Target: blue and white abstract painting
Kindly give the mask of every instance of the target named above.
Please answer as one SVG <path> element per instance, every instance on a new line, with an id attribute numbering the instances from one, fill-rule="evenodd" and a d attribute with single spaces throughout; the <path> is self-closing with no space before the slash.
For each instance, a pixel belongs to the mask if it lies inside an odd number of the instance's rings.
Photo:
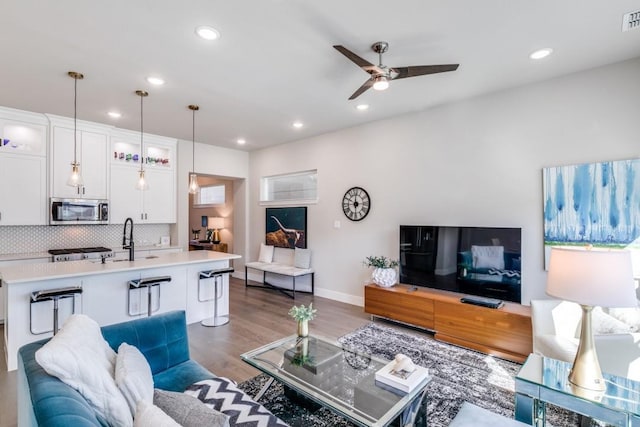
<path id="1" fill-rule="evenodd" d="M 598 247 L 619 248 L 627 248 L 640 253 L 640 159 L 617 161 L 543 168 L 544 224 L 545 262 L 546 267 L 551 246 L 562 246 L 591 244 Z"/>

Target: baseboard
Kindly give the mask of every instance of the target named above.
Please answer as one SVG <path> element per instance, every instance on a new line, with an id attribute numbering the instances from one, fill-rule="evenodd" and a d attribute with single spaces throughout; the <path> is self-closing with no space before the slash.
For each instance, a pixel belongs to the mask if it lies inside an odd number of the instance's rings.
<path id="1" fill-rule="evenodd" d="M 330 299 L 341 302 L 362 307 L 364 306 L 364 297 L 360 297 L 321 288 L 316 286 L 314 294 L 317 296 Z"/>

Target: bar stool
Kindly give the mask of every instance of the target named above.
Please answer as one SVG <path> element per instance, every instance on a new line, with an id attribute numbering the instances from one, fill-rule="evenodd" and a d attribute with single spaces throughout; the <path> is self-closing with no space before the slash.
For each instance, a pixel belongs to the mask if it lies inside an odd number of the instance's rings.
<path id="1" fill-rule="evenodd" d="M 171 276 L 160 276 L 156 277 L 144 278 L 132 280 L 128 282 L 129 287 L 128 298 L 128 313 L 131 317 L 141 313 L 131 313 L 131 291 L 143 288 L 147 288 L 147 311 L 148 317 L 151 317 L 153 312 L 152 307 L 152 287 L 157 286 L 163 283 L 171 282 Z M 155 311 L 159 311 L 160 301 L 160 288 L 158 288 L 158 307 Z"/>
<path id="2" fill-rule="evenodd" d="M 199 272 L 198 281 L 198 302 L 205 302 L 214 300 L 214 306 L 213 317 L 202 320 L 201 323 L 203 326 L 214 327 L 221 326 L 229 322 L 229 315 L 218 316 L 218 300 L 222 295 L 222 286 L 220 288 L 220 293 L 218 285 L 224 285 L 222 279 L 224 274 L 234 273 L 234 268 L 223 268 L 221 269 L 203 271 Z M 201 299 L 201 280 L 206 279 L 212 279 L 214 280 L 214 294 L 213 298 Z"/>
<path id="3" fill-rule="evenodd" d="M 73 300 L 72 313 L 75 313 L 76 305 L 74 296 L 82 293 L 82 287 L 67 287 L 65 288 L 60 288 L 56 289 L 35 291 L 31 293 L 30 310 L 30 330 L 31 334 L 36 335 L 47 333 L 53 331 L 54 336 L 58 331 L 58 326 L 59 320 L 58 316 L 59 304 L 59 299 L 74 298 Z M 36 303 L 43 302 L 46 301 L 53 301 L 53 329 L 45 331 L 37 332 L 33 330 L 33 305 Z"/>

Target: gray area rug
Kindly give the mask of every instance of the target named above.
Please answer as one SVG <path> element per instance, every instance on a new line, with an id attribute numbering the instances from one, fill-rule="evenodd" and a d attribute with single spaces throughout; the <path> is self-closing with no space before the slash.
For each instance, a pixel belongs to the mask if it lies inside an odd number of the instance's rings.
<path id="1" fill-rule="evenodd" d="M 513 419 L 514 409 L 514 378 L 520 368 L 518 364 L 434 340 L 430 335 L 408 329 L 398 329 L 378 322 L 368 324 L 357 330 L 340 338 L 339 341 L 347 348 L 351 348 L 390 360 L 398 353 L 406 354 L 417 364 L 428 368 L 433 379 L 428 386 L 427 415 L 429 427 L 447 427 L 457 413 L 464 400 Z M 274 383 L 261 400 L 262 404 L 283 420 L 292 426 L 318 427 L 331 426 L 339 427 L 352 425 L 326 409 L 322 409 L 312 412 L 291 402 L 284 394 L 282 386 Z M 579 425 L 577 415 L 548 406 L 547 415 L 547 424 L 559 427 Z M 252 396 L 256 394 L 267 379 L 265 375 L 261 375 L 240 384 L 239 387 Z"/>

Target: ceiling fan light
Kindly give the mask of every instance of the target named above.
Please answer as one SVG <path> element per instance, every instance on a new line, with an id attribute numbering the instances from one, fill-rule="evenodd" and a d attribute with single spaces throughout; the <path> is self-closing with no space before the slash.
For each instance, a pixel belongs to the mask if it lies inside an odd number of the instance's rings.
<path id="1" fill-rule="evenodd" d="M 389 87 L 389 82 L 386 76 L 379 76 L 375 78 L 375 81 L 373 85 L 373 89 L 376 90 L 380 91 L 385 90 Z"/>

